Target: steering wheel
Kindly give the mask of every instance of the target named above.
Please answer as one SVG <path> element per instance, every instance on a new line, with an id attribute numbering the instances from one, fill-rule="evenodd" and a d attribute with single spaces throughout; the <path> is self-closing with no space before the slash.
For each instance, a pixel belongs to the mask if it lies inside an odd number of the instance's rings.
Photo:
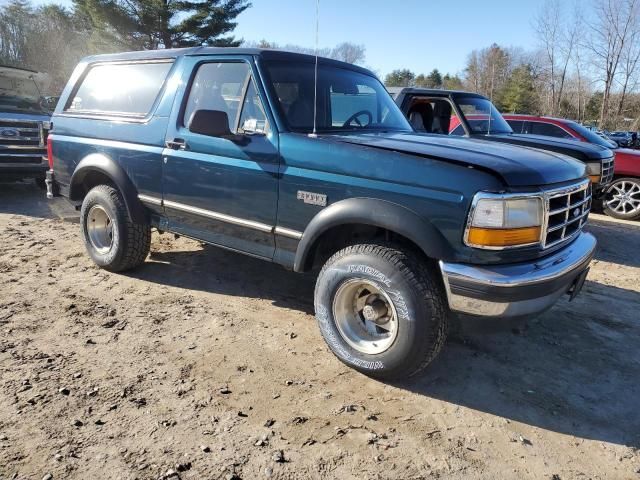
<path id="1" fill-rule="evenodd" d="M 342 127 L 344 128 L 348 127 L 351 123 L 355 121 L 358 127 L 361 127 L 369 125 L 373 122 L 373 116 L 371 112 L 367 110 L 362 110 L 355 113 L 348 118 L 344 123 Z M 368 118 L 367 124 L 363 125 L 358 118 L 358 117 L 365 114 Z"/>

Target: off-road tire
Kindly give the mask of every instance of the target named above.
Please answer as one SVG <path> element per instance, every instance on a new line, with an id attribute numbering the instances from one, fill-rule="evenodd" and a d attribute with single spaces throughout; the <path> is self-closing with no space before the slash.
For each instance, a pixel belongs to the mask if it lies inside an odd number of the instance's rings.
<path id="1" fill-rule="evenodd" d="M 396 380 L 415 375 L 427 367 L 438 354 L 445 342 L 448 330 L 448 310 L 446 306 L 444 289 L 435 266 L 412 252 L 392 245 L 372 244 L 360 244 L 345 248 L 336 253 L 325 263 L 317 279 L 315 291 L 315 306 L 316 318 L 321 332 L 331 351 L 345 364 L 369 376 L 387 380 Z M 352 347 L 341 334 L 336 323 L 334 308 L 335 295 L 342 284 L 355 278 L 362 279 L 372 283 L 391 298 L 397 311 L 398 330 L 396 338 L 386 351 L 372 355 L 364 353 Z"/>
<path id="2" fill-rule="evenodd" d="M 629 177 L 627 178 L 616 178 L 608 188 L 602 203 L 603 210 L 605 214 L 612 217 L 617 219 L 628 220 L 632 220 L 640 218 L 640 212 L 636 210 L 626 213 L 617 212 L 607 206 L 607 199 L 613 187 L 616 183 L 625 182 L 633 183 L 640 186 L 640 178 L 633 178 Z M 640 198 L 636 196 L 635 198 Z"/>
<path id="3" fill-rule="evenodd" d="M 150 250 L 151 236 L 150 224 L 134 223 L 130 217 L 121 194 L 117 189 L 109 185 L 98 185 L 88 192 L 83 201 L 80 214 L 82 235 L 87 251 L 94 262 L 100 267 L 113 272 L 125 271 L 143 264 Z M 113 239 L 111 247 L 108 252 L 102 253 L 96 250 L 89 240 L 87 226 L 87 217 L 90 210 L 94 205 L 98 205 L 104 209 L 113 221 Z"/>

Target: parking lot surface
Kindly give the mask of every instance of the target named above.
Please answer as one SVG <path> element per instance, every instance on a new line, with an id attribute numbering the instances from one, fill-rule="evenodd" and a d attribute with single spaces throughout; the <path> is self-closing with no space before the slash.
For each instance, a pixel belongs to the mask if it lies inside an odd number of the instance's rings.
<path id="1" fill-rule="evenodd" d="M 74 212 L 63 201 L 47 202 L 42 191 L 27 183 L 0 185 L 0 478 L 41 479 L 49 473 L 53 479 L 74 478 L 292 479 L 553 478 L 640 478 L 640 253 L 640 223 L 615 221 L 593 214 L 588 229 L 600 240 L 597 255 L 581 295 L 570 304 L 566 299 L 524 329 L 452 340 L 424 375 L 398 384 L 384 384 L 345 368 L 324 346 L 313 317 L 313 278 L 288 272 L 277 266 L 185 239 L 154 233 L 150 257 L 142 268 L 126 274 L 112 274 L 97 268 L 85 254 Z"/>

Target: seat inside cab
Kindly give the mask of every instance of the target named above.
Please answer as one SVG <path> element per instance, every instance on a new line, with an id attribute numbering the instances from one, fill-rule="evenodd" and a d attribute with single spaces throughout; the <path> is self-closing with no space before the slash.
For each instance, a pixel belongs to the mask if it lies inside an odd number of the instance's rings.
<path id="1" fill-rule="evenodd" d="M 409 113 L 408 117 L 411 124 L 416 131 L 424 133 L 440 134 L 449 135 L 453 110 L 449 101 L 445 99 L 423 97 L 423 98 L 418 97 L 413 99 L 412 103 L 409 109 Z"/>

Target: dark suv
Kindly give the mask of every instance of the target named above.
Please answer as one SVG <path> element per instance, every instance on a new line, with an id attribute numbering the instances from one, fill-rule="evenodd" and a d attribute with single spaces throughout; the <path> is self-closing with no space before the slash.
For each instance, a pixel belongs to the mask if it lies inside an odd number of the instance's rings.
<path id="1" fill-rule="evenodd" d="M 593 183 L 597 194 L 602 194 L 613 178 L 614 162 L 614 154 L 610 149 L 602 146 L 581 144 L 567 139 L 553 138 L 543 135 L 521 135 L 514 133 L 508 123 L 488 98 L 472 92 L 432 89 L 390 87 L 390 91 L 393 95 L 396 102 L 418 132 L 456 136 L 465 136 L 473 138 L 481 138 L 488 141 L 541 149 L 572 157 L 586 164 L 589 177 Z"/>
<path id="2" fill-rule="evenodd" d="M 58 103 L 49 140 L 52 186 L 81 208 L 81 231 L 89 255 L 100 267 L 117 272 L 141 265 L 149 252 L 152 226 L 277 263 L 298 272 L 318 270 L 314 307 L 319 327 L 330 349 L 345 363 L 369 375 L 390 378 L 416 374 L 435 357 L 445 340 L 450 312 L 472 317 L 479 323 L 493 319 L 524 320 L 545 310 L 564 294 L 577 295 L 584 281 L 597 241 L 583 230 L 591 203 L 591 189 L 583 163 L 541 151 L 476 140 L 416 135 L 379 80 L 367 69 L 331 60 L 273 50 L 201 48 L 139 52 L 85 58 L 76 68 Z"/>
<path id="3" fill-rule="evenodd" d="M 0 180 L 34 178 L 44 187 L 45 173 L 49 168 L 46 157 L 45 143 L 50 121 L 49 103 L 40 93 L 46 82 L 46 75 L 33 71 L 20 68 L 0 66 Z"/>

